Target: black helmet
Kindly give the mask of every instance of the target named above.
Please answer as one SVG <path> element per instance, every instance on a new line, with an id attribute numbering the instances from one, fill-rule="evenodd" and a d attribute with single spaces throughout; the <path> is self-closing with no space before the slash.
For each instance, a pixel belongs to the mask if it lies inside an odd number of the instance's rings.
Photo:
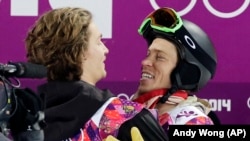
<path id="1" fill-rule="evenodd" d="M 192 38 L 185 38 L 185 41 L 182 40 L 182 41 L 178 46 L 182 49 L 178 49 L 180 56 L 184 54 L 184 55 L 178 63 L 177 66 L 173 72 L 171 76 L 172 83 L 179 89 L 189 90 L 189 91 L 193 92 L 197 91 L 206 85 L 209 80 L 212 79 L 216 71 L 217 59 L 216 53 L 212 42 L 205 32 L 197 25 L 192 22 L 187 20 L 183 20 L 183 22 L 184 26 L 191 36 Z M 195 47 L 195 44 L 192 43 L 192 41 L 196 42 L 198 44 L 200 48 L 193 49 L 192 47 Z M 192 40 L 193 37 L 194 40 Z"/>
<path id="2" fill-rule="evenodd" d="M 161 8 L 149 14 L 142 24 L 138 31 L 147 41 L 150 45 L 154 39 L 158 37 L 166 39 L 171 41 L 176 44 L 179 55 L 180 60 L 178 62 L 177 66 L 174 70 L 171 75 L 172 88 L 170 94 L 177 90 L 187 90 L 193 92 L 197 91 L 207 84 L 208 81 L 214 76 L 216 68 L 217 62 L 217 58 L 215 50 L 213 45 L 210 39 L 204 31 L 197 25 L 187 20 L 182 20 L 178 14 L 174 10 L 170 8 Z"/>

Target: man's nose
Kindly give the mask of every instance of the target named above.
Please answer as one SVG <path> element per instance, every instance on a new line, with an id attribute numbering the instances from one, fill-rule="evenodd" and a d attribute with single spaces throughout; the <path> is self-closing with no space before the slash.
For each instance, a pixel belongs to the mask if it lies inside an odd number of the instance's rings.
<path id="1" fill-rule="evenodd" d="M 142 60 L 142 66 L 152 66 L 152 61 L 153 63 L 152 59 L 151 59 L 148 57 Z"/>

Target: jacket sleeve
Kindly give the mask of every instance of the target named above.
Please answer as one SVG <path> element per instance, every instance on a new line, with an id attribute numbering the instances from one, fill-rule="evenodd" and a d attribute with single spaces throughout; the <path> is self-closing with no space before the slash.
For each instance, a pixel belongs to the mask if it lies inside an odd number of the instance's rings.
<path id="1" fill-rule="evenodd" d="M 130 132 L 132 127 L 137 127 L 141 133 L 142 137 L 143 137 L 144 141 L 169 141 L 168 135 L 164 131 L 158 122 L 155 118 L 151 113 L 151 112 L 146 109 L 144 109 L 133 118 L 123 123 L 119 129 L 118 135 L 117 138 L 122 141 L 132 141 Z"/>

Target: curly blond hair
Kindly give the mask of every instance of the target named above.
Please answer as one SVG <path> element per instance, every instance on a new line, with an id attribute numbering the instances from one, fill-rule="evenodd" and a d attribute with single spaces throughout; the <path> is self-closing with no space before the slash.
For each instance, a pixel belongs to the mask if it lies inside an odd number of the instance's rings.
<path id="1" fill-rule="evenodd" d="M 80 80 L 80 77 L 83 72 L 81 67 L 83 55 L 83 52 L 87 50 L 87 46 L 89 37 L 88 27 L 92 20 L 92 14 L 88 10 L 81 8 L 74 8 L 66 7 L 64 8 L 60 8 L 49 11 L 44 14 L 38 19 L 33 27 L 29 31 L 25 41 L 26 43 L 27 57 L 28 61 L 34 63 L 43 65 L 47 67 L 47 80 Z"/>

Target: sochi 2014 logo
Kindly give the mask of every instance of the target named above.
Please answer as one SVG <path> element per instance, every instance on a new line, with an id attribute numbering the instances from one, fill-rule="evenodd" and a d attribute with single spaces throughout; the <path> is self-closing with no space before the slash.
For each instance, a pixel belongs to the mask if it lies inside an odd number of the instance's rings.
<path id="1" fill-rule="evenodd" d="M 233 11 L 229 12 L 221 12 L 221 11 L 214 8 L 209 1 L 210 0 L 203 0 L 203 3 L 207 10 L 214 15 L 221 18 L 232 18 L 237 16 L 244 12 L 246 10 L 250 3 L 250 0 L 244 0 L 243 4 L 240 7 Z M 181 16 L 185 15 L 191 11 L 195 5 L 197 1 L 198 0 L 190 0 L 189 4 L 186 7 L 179 11 L 177 11 Z M 158 0 L 149 0 L 149 1 L 151 5 L 154 9 L 158 9 L 160 7 L 156 1 Z M 166 1 L 168 0 L 164 0 Z"/>

